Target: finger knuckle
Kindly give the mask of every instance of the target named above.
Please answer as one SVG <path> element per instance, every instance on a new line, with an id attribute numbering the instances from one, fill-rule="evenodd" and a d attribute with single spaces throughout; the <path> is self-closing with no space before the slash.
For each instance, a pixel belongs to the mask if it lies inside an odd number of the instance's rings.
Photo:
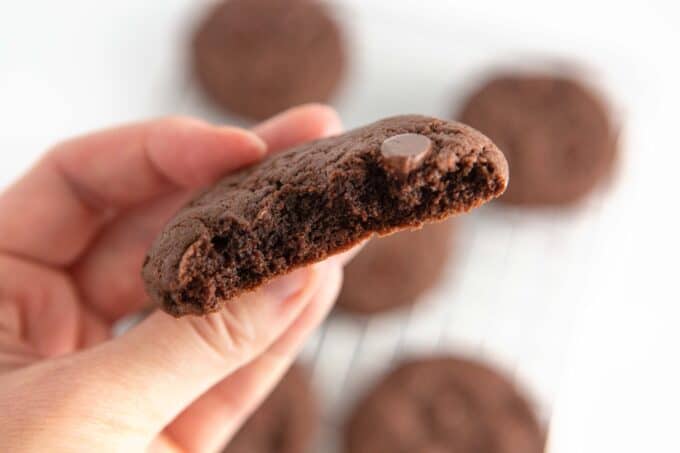
<path id="1" fill-rule="evenodd" d="M 202 340 L 205 346 L 222 358 L 238 356 L 245 357 L 251 355 L 256 348 L 257 342 L 257 333 L 255 324 L 251 313 L 240 304 L 228 304 L 221 310 L 203 317 L 192 319 L 192 326 Z"/>

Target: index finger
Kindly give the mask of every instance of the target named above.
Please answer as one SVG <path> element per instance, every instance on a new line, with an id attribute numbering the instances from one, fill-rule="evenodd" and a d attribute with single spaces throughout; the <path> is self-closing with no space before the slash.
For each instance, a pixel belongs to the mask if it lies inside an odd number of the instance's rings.
<path id="1" fill-rule="evenodd" d="M 258 160 L 266 153 L 266 145 L 256 134 L 242 129 L 227 127 L 216 127 L 197 120 L 185 118 L 167 118 L 107 130 L 68 141 L 57 146 L 42 159 L 22 178 L 0 196 L 0 251 L 25 257 L 52 265 L 69 265 L 80 255 L 104 224 L 118 211 L 179 189 L 197 188 L 209 184 L 225 173 Z"/>

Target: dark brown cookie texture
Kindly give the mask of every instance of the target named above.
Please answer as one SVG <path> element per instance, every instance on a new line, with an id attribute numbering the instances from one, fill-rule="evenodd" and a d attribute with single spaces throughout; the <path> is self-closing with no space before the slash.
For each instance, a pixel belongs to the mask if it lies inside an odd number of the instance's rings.
<path id="1" fill-rule="evenodd" d="M 343 78 L 347 58 L 342 32 L 328 8 L 319 0 L 226 0 L 218 3 L 209 13 L 196 32 L 193 43 L 193 56 L 195 71 L 206 92 L 218 103 L 232 112 L 255 119 L 263 119 L 289 107 L 308 102 L 329 100 Z"/>
<path id="2" fill-rule="evenodd" d="M 144 263 L 143 276 L 148 294 L 171 315 L 203 314 L 218 310 L 231 298 L 258 287 L 272 278 L 343 251 L 375 234 L 384 235 L 468 211 L 501 194 L 508 183 L 507 165 L 503 155 L 490 140 L 473 129 L 460 123 L 412 115 L 389 118 L 341 135 L 308 143 L 277 154 L 255 166 L 228 176 L 184 207 L 166 226 L 154 242 Z M 411 148 L 400 147 L 398 155 L 385 148 L 385 143 L 411 133 L 427 138 L 429 148 L 423 149 L 421 139 Z"/>
<path id="3" fill-rule="evenodd" d="M 592 92 L 578 81 L 562 77 L 538 75 L 506 75 L 493 79 L 472 95 L 459 116 L 460 120 L 476 128 L 489 137 L 505 152 L 512 174 L 512 181 L 501 200 L 509 203 L 532 205 L 566 204 L 578 200 L 591 191 L 597 183 L 608 175 L 615 159 L 617 144 L 617 134 L 610 122 L 609 113 L 603 102 Z"/>
<path id="4" fill-rule="evenodd" d="M 251 416 L 223 451 L 223 453 L 306 453 L 310 452 L 317 432 L 319 417 L 317 405 L 305 369 L 298 365 L 293 365 L 278 385 L 264 402 Z"/>
<path id="5" fill-rule="evenodd" d="M 429 224 L 418 230 L 401 232 L 385 237 L 372 239 L 345 268 L 344 282 L 337 304 L 346 311 L 361 314 L 372 314 L 410 305 L 418 300 L 421 295 L 440 281 L 449 258 L 452 253 L 455 231 L 455 226 L 452 220 Z"/>
<path id="6" fill-rule="evenodd" d="M 416 360 L 403 364 L 384 378 L 356 407 L 346 426 L 346 453 L 373 453 L 378 452 L 409 453 L 543 453 L 545 441 L 543 431 L 530 405 L 525 398 L 511 383 L 498 373 L 479 363 L 452 357 L 435 357 Z"/>

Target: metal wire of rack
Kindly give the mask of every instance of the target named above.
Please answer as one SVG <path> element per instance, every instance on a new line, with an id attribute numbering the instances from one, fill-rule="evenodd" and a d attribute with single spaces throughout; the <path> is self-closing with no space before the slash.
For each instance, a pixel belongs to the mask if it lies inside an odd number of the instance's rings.
<path id="1" fill-rule="evenodd" d="M 548 423 L 560 384 L 560 376 L 573 324 L 580 311 L 589 273 L 586 263 L 595 244 L 580 242 L 597 223 L 604 196 L 599 192 L 581 208 L 569 213 L 529 213 L 512 209 L 494 207 L 460 221 L 462 225 L 457 246 L 458 254 L 451 260 L 448 275 L 417 304 L 402 310 L 366 317 L 334 312 L 308 344 L 301 357 L 312 368 L 313 380 L 322 401 L 324 426 L 321 451 L 332 451 L 341 441 L 338 437 L 345 419 L 356 400 L 372 382 L 400 360 L 412 356 L 442 353 L 459 354 L 477 359 L 503 370 L 534 397 L 540 417 Z"/>

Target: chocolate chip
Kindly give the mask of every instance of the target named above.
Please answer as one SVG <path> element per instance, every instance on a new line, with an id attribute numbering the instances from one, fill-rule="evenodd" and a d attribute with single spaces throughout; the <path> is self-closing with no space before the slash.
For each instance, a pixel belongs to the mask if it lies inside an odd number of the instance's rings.
<path id="1" fill-rule="evenodd" d="M 381 152 L 384 157 L 385 164 L 392 170 L 401 175 L 406 175 L 419 167 L 432 148 L 432 143 L 430 139 L 424 135 L 412 133 L 407 133 L 390 137 L 383 142 L 381 146 Z"/>

